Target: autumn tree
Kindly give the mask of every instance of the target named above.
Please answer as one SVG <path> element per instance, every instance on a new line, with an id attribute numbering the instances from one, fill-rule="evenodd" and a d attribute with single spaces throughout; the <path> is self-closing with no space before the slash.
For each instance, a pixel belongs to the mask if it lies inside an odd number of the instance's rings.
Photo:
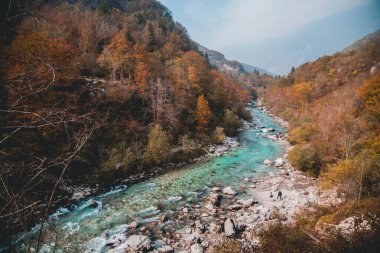
<path id="1" fill-rule="evenodd" d="M 170 145 L 169 140 L 167 134 L 158 123 L 150 130 L 148 137 L 148 143 L 145 151 L 143 157 L 144 162 L 147 164 L 160 164 L 169 161 L 171 154 Z"/>
<path id="2" fill-rule="evenodd" d="M 82 13 L 81 18 L 79 25 L 79 48 L 81 52 L 81 57 L 83 64 L 86 68 L 92 72 L 96 66 L 97 62 L 97 53 L 102 41 L 111 38 L 117 34 L 117 29 L 109 24 L 104 16 L 100 15 L 100 13 L 95 11 L 87 10 Z"/>
<path id="3" fill-rule="evenodd" d="M 380 75 L 378 75 L 366 81 L 360 88 L 358 92 L 358 93 L 363 104 L 364 112 L 365 116 L 373 122 L 375 123 L 379 123 L 380 121 Z"/>
<path id="4" fill-rule="evenodd" d="M 125 34 L 122 30 L 114 37 L 109 45 L 104 49 L 102 54 L 98 58 L 98 63 L 102 66 L 107 68 L 111 73 L 111 80 L 116 82 L 117 78 L 117 74 L 119 74 L 119 79 L 122 80 L 124 79 L 124 72 L 126 63 L 131 60 L 132 54 L 132 49 L 130 43 L 125 39 Z"/>
<path id="5" fill-rule="evenodd" d="M 179 125 L 178 116 L 178 112 L 175 107 L 173 99 L 173 95 L 171 89 L 169 85 L 168 80 L 163 80 L 159 77 L 156 81 L 152 82 L 150 92 L 150 99 L 151 107 L 153 115 L 153 123 L 165 126 L 173 133 L 176 131 Z"/>
<path id="6" fill-rule="evenodd" d="M 211 120 L 212 113 L 209 107 L 207 99 L 205 98 L 203 94 L 202 95 L 198 97 L 196 111 L 196 120 L 198 124 L 197 127 L 197 131 L 201 133 L 205 133 L 207 130 L 209 124 L 210 118 Z"/>

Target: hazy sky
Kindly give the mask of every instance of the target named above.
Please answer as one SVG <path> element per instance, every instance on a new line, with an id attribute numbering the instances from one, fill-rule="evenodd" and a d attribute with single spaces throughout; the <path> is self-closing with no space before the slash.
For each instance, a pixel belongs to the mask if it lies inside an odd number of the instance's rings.
<path id="1" fill-rule="evenodd" d="M 192 39 L 209 48 L 222 52 L 229 59 L 251 64 L 260 67 L 277 74 L 287 74 L 293 65 L 297 66 L 326 54 L 332 54 L 365 35 L 380 29 L 380 0 L 159 0 L 173 12 L 174 19 L 186 27 Z"/>

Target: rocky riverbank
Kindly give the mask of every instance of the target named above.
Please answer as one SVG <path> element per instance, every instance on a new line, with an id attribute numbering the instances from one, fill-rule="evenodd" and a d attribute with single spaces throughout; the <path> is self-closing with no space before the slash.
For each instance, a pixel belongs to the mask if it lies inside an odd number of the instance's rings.
<path id="1" fill-rule="evenodd" d="M 134 222 L 125 227 L 126 233 L 112 235 L 112 233 L 102 238 L 96 238 L 104 243 L 109 253 L 125 252 L 126 249 L 132 252 L 188 252 L 192 253 L 213 252 L 213 249 L 229 238 L 235 239 L 247 248 L 251 249 L 259 245 L 259 232 L 264 228 L 280 219 L 284 222 L 293 222 L 299 212 L 317 205 L 332 205 L 341 202 L 334 191 L 321 191 L 318 186 L 319 180 L 307 176 L 303 173 L 295 170 L 287 161 L 287 153 L 272 162 L 263 158 L 263 163 L 277 168 L 276 172 L 263 175 L 259 178 L 243 178 L 244 186 L 237 189 L 230 187 L 221 188 L 217 186 L 205 189 L 202 203 L 184 206 L 180 212 L 153 218 L 148 220 Z M 282 133 L 272 133 L 264 136 L 272 141 L 278 141 L 289 150 L 291 146 L 286 139 L 286 135 Z M 262 128 L 262 133 L 270 133 L 271 129 Z M 277 120 L 285 127 L 287 122 Z"/>

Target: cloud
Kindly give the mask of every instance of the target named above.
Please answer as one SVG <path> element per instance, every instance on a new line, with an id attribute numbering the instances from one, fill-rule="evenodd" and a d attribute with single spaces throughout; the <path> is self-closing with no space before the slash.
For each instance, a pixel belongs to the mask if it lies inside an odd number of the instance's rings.
<path id="1" fill-rule="evenodd" d="M 222 49 L 226 47 L 250 45 L 268 40 L 279 39 L 290 36 L 297 31 L 313 23 L 326 18 L 337 13 L 345 11 L 361 5 L 368 4 L 372 0 L 275 0 L 230 0 L 223 8 L 219 9 L 217 14 L 219 22 L 205 25 L 213 25 L 213 30 L 208 27 L 204 29 L 213 32 L 207 37 L 211 39 L 206 43 L 211 47 L 217 49 Z"/>

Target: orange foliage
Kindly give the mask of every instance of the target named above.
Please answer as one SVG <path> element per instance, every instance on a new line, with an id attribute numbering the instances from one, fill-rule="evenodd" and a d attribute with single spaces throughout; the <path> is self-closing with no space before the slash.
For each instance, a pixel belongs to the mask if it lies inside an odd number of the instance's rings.
<path id="1" fill-rule="evenodd" d="M 206 132 L 208 125 L 212 115 L 212 113 L 209 107 L 208 102 L 204 96 L 203 93 L 202 95 L 198 97 L 196 111 L 196 119 L 198 124 L 197 128 L 198 132 L 204 133 L 205 132 Z"/>

